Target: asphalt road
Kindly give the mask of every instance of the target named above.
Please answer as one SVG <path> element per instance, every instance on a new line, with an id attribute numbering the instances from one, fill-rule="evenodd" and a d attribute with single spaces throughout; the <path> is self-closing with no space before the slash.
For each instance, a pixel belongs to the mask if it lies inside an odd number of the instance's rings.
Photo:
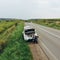
<path id="1" fill-rule="evenodd" d="M 38 33 L 39 37 L 39 40 L 38 40 L 41 47 L 46 54 L 49 58 L 51 60 L 60 60 L 60 30 L 58 30 L 51 28 L 40 25 L 32 23 L 25 23 L 25 25 L 31 26 L 35 28 L 37 33 Z"/>

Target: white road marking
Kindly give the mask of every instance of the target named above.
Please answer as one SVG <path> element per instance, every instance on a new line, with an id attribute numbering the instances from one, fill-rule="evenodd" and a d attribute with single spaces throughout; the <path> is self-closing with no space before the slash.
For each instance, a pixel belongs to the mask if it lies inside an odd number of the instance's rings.
<path id="1" fill-rule="evenodd" d="M 56 37 L 60 39 L 60 36 L 59 36 L 48 31 L 44 29 L 40 28 L 38 29 L 40 29 Z"/>

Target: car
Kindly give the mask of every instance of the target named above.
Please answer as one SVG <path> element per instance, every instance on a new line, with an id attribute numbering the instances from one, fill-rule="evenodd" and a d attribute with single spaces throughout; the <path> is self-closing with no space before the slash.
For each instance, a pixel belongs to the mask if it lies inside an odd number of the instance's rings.
<path id="1" fill-rule="evenodd" d="M 23 32 L 23 37 L 25 41 L 30 41 L 31 42 L 38 43 L 38 36 L 34 28 L 30 26 L 25 26 Z"/>

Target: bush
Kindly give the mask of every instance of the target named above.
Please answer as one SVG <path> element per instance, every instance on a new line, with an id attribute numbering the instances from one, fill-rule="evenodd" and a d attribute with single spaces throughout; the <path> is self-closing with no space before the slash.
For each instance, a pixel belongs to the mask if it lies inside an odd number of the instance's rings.
<path id="1" fill-rule="evenodd" d="M 7 42 L 5 41 L 7 40 L 0 40 L 0 53 L 2 53 L 4 48 L 5 48 Z"/>

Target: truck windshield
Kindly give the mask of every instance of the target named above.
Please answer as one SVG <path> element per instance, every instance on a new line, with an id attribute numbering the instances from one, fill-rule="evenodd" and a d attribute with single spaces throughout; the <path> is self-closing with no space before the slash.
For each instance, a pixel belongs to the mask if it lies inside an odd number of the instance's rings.
<path id="1" fill-rule="evenodd" d="M 35 29 L 27 29 L 29 30 L 25 30 L 25 34 L 31 34 L 35 33 Z"/>

